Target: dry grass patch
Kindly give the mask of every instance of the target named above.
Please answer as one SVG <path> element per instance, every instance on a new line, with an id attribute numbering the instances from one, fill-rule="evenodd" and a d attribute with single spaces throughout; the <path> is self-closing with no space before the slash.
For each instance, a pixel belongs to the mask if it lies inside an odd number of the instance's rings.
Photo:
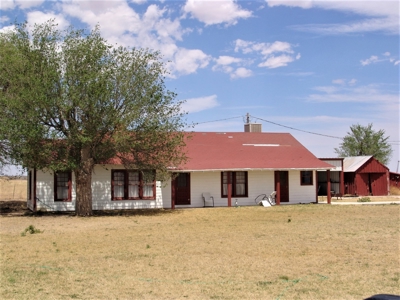
<path id="1" fill-rule="evenodd" d="M 377 293 L 399 293 L 399 221 L 400 205 L 354 206 L 294 205 L 268 208 L 256 207 L 192 209 L 178 210 L 162 210 L 125 216 L 102 216 L 87 218 L 64 216 L 18 217 L 0 217 L 1 257 L 1 299 L 230 299 L 361 299 Z M 31 225 L 41 232 L 21 236 L 22 232 Z"/>
<path id="2" fill-rule="evenodd" d="M 390 186 L 390 195 L 393 195 L 400 196 L 400 188 L 394 186 Z"/>

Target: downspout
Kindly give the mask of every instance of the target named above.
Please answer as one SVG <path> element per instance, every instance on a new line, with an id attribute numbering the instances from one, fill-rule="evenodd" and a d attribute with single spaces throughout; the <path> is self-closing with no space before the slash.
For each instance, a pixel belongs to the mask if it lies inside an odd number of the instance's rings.
<path id="1" fill-rule="evenodd" d="M 340 180 L 340 189 L 339 194 L 340 192 L 343 196 L 345 194 L 344 185 L 344 173 L 343 160 L 341 160 L 341 165 Z"/>

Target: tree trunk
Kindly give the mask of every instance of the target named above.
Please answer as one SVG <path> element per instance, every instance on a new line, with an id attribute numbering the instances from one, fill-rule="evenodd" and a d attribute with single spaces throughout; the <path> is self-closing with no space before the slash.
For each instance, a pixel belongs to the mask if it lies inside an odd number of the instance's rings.
<path id="1" fill-rule="evenodd" d="M 75 209 L 78 216 L 90 216 L 93 214 L 92 207 L 92 190 L 91 186 L 92 172 L 94 167 L 93 158 L 90 157 L 90 148 L 86 148 L 81 150 L 81 164 L 79 168 L 75 170 L 76 190 L 76 205 Z"/>

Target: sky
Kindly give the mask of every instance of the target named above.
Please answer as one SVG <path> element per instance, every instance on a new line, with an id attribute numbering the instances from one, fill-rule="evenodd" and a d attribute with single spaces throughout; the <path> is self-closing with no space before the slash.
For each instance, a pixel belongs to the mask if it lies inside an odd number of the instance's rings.
<path id="1" fill-rule="evenodd" d="M 399 70 L 400 66 L 399 47 L 399 1 L 354 1 L 274 0 L 243 1 L 225 0 L 148 1 L 144 0 L 78 1 L 2 0 L 0 4 L 0 31 L 12 28 L 14 21 L 27 21 L 29 25 L 55 19 L 60 29 L 65 29 L 71 25 L 76 28 L 92 30 L 98 24 L 102 34 L 110 44 L 161 51 L 169 72 L 166 83 L 168 89 L 177 92 L 177 100 L 187 100 L 182 108 L 187 113 L 185 121 L 196 126 L 187 130 L 226 132 L 242 132 L 248 113 L 250 122 L 261 123 L 264 132 L 289 132 L 315 155 L 322 158 L 338 157 L 334 150 L 340 146 L 341 140 L 350 130 L 350 126 L 358 124 L 366 126 L 372 122 L 374 131 L 384 130 L 394 152 L 388 165 L 391 172 L 400 172 L 399 87 Z"/>

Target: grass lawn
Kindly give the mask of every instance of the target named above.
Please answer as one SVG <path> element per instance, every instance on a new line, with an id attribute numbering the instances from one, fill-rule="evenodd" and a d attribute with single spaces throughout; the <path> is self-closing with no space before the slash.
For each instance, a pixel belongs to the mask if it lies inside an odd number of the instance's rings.
<path id="1" fill-rule="evenodd" d="M 64 215 L 22 216 L 0 216 L 0 298 L 5 299 L 362 299 L 378 293 L 400 294 L 399 282 L 400 274 L 399 250 L 400 232 L 400 205 L 340 206 L 319 204 L 315 205 L 297 205 L 269 207 L 207 208 L 168 210 L 155 210 L 127 212 L 123 215 L 101 216 L 82 218 Z M 21 234 L 31 225 L 42 232 Z"/>

